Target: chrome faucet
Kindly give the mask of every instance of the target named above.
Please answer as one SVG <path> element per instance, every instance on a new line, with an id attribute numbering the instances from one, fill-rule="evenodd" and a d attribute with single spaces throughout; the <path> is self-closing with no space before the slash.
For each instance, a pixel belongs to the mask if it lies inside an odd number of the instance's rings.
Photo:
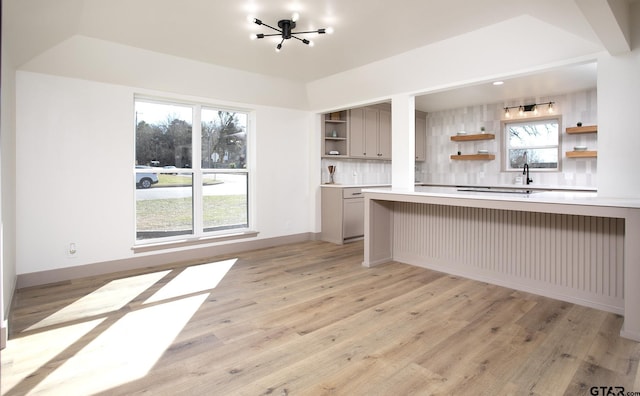
<path id="1" fill-rule="evenodd" d="M 525 180 L 527 185 L 528 185 L 534 181 L 529 177 L 529 165 L 526 163 L 525 162 L 523 169 L 523 175 L 526 175 L 526 179 Z"/>

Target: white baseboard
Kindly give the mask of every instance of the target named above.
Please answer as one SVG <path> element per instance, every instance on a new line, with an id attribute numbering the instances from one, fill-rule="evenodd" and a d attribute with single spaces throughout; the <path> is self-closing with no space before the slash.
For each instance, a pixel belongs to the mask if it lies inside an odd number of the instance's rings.
<path id="1" fill-rule="evenodd" d="M 95 263 L 73 267 L 63 268 L 17 275 L 17 289 L 59 282 L 86 277 L 102 275 L 135 269 L 148 268 L 172 263 L 196 261 L 220 255 L 229 254 L 313 240 L 317 239 L 320 234 L 308 233 L 297 234 L 278 237 L 259 239 L 234 243 L 183 250 L 112 261 Z"/>

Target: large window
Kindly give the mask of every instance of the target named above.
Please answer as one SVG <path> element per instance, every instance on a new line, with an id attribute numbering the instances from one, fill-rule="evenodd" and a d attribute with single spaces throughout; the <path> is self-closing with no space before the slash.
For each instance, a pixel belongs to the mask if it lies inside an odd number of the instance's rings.
<path id="1" fill-rule="evenodd" d="M 196 237 L 208 234 L 223 233 L 249 228 L 248 195 L 249 176 L 247 165 L 247 135 L 248 113 L 199 105 L 159 102 L 139 98 L 135 102 L 135 167 L 136 239 L 140 241 L 189 235 Z"/>
<path id="2" fill-rule="evenodd" d="M 506 161 L 506 170 L 521 170 L 526 162 L 531 169 L 536 169 L 559 170 L 559 125 L 560 123 L 558 118 L 551 119 L 521 120 L 504 122 Z"/>

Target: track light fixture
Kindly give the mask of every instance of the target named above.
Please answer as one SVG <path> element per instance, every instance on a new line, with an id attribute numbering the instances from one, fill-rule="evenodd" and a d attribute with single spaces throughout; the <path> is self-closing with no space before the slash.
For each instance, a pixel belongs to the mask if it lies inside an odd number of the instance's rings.
<path id="1" fill-rule="evenodd" d="M 524 116 L 526 112 L 533 112 L 535 116 L 539 114 L 538 106 L 547 105 L 547 112 L 550 114 L 554 112 L 554 102 L 546 102 L 544 103 L 539 103 L 523 105 L 513 106 L 504 107 L 504 118 L 511 118 L 511 109 L 518 108 L 518 116 Z"/>
<path id="2" fill-rule="evenodd" d="M 278 25 L 279 29 L 269 25 L 256 18 L 252 18 L 252 22 L 258 25 L 263 25 L 277 32 L 272 34 L 255 34 L 250 37 L 253 39 L 262 39 L 266 37 L 276 36 L 280 36 L 283 38 L 276 47 L 276 52 L 279 52 L 282 48 L 284 41 L 292 38 L 296 39 L 309 46 L 313 46 L 313 42 L 307 39 L 297 37 L 297 35 L 304 34 L 330 34 L 333 30 L 330 28 L 323 28 L 312 31 L 293 32 L 296 26 L 296 22 L 300 16 L 295 12 L 291 18 L 291 19 L 278 20 Z"/>

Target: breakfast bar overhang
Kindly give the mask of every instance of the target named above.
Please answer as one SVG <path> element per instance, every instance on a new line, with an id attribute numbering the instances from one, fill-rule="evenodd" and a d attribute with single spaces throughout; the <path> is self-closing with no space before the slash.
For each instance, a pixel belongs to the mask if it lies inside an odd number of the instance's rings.
<path id="1" fill-rule="evenodd" d="M 597 193 L 548 191 L 540 192 L 478 192 L 449 187 L 416 187 L 412 192 L 388 188 L 365 189 L 365 237 L 364 266 L 369 267 L 392 261 L 401 262 L 608 311 L 624 315 L 624 324 L 621 331 L 623 337 L 640 342 L 640 200 L 599 197 Z"/>

